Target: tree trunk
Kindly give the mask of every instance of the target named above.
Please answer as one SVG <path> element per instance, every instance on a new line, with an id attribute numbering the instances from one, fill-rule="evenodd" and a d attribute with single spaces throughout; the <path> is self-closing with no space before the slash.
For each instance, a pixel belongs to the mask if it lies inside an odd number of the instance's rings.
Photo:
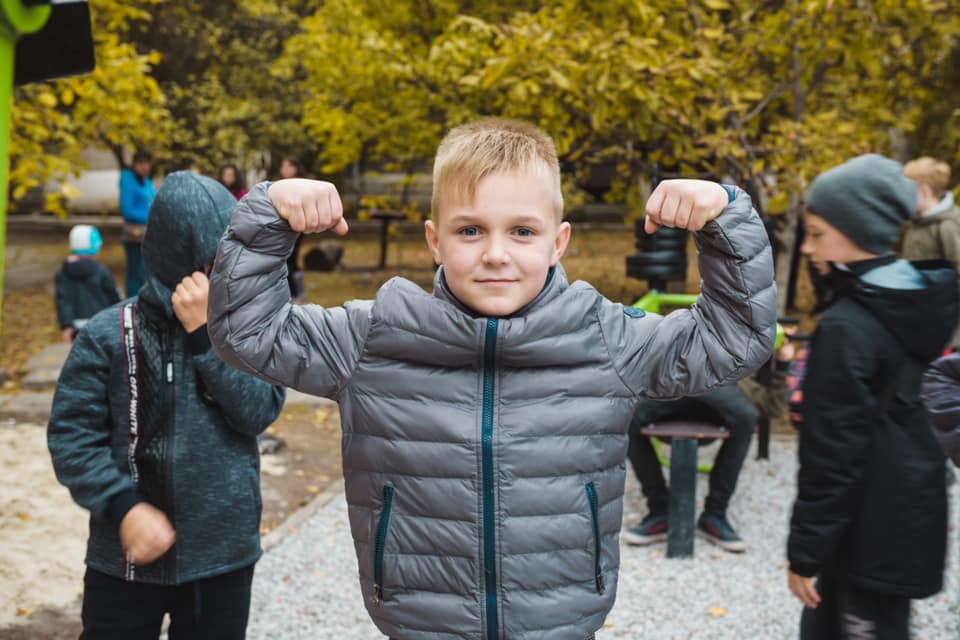
<path id="1" fill-rule="evenodd" d="M 786 315 L 789 300 L 787 294 L 792 276 L 794 251 L 796 242 L 801 206 L 798 194 L 791 194 L 787 210 L 782 215 L 778 216 L 774 233 L 775 245 L 775 278 L 778 290 L 778 315 Z"/>

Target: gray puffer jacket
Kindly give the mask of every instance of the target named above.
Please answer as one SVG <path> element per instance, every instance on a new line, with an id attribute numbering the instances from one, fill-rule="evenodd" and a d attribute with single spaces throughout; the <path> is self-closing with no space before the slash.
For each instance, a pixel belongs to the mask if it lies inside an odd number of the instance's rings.
<path id="1" fill-rule="evenodd" d="M 571 285 L 558 265 L 537 298 L 511 318 L 478 317 L 454 298 L 438 270 L 433 295 L 408 280 L 394 278 L 382 287 L 374 301 L 354 301 L 337 308 L 291 305 L 283 264 L 297 236 L 277 215 L 261 183 L 239 205 L 221 245 L 211 281 L 210 332 L 215 349 L 227 362 L 267 380 L 338 400 L 343 417 L 343 474 L 365 605 L 380 631 L 397 639 L 582 640 L 600 628 L 616 596 L 628 426 L 638 399 L 700 392 L 747 375 L 768 359 L 773 345 L 776 299 L 770 248 L 761 222 L 743 191 L 719 218 L 696 235 L 703 281 L 700 303 L 664 319 L 610 302 L 583 281 Z"/>

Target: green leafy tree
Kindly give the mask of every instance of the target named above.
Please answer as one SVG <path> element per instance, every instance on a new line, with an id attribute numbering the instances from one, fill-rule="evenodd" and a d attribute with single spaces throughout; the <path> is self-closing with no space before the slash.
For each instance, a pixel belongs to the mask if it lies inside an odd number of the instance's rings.
<path id="1" fill-rule="evenodd" d="M 15 90 L 11 115 L 10 178 L 13 203 L 25 196 L 30 190 L 79 172 L 84 165 L 80 158 L 81 151 L 88 146 L 111 149 L 119 156 L 124 147 L 149 146 L 157 142 L 167 115 L 159 87 L 149 73 L 158 56 L 153 52 L 139 54 L 126 38 L 129 26 L 150 21 L 149 7 L 158 0 L 143 0 L 133 3 L 116 0 L 93 0 L 90 4 L 95 45 L 96 67 L 92 73 L 24 86 Z M 62 193 L 47 194 L 46 209 L 63 213 Z"/>
<path id="2" fill-rule="evenodd" d="M 163 0 L 149 25 L 143 25 L 133 36 L 140 51 L 158 51 L 162 58 L 153 73 L 165 96 L 171 117 L 166 127 L 163 148 L 164 164 L 170 168 L 194 168 L 211 173 L 223 161 L 232 160 L 247 164 L 260 162 L 258 154 L 263 151 L 269 152 L 267 163 L 276 166 L 283 155 L 296 155 L 308 166 L 312 166 L 319 154 L 317 142 L 306 134 L 302 121 L 299 78 L 278 67 L 276 62 L 283 50 L 285 41 L 297 32 L 302 18 L 318 6 L 316 0 L 296 0 L 280 3 L 264 0 L 229 0 L 199 3 L 189 0 Z"/>

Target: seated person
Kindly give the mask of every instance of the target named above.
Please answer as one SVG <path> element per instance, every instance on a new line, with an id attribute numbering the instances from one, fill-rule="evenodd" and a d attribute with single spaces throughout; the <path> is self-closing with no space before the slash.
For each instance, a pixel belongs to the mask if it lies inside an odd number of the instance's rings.
<path id="1" fill-rule="evenodd" d="M 721 442 L 709 479 L 709 491 L 703 512 L 698 519 L 696 533 L 710 542 L 728 551 L 739 553 L 746 551 L 746 545 L 727 520 L 726 511 L 735 488 L 741 467 L 746 457 L 759 413 L 769 418 L 781 416 L 786 412 L 786 372 L 794 354 L 794 345 L 787 339 L 775 353 L 771 382 L 767 386 L 752 376 L 701 395 L 669 400 L 648 400 L 638 406 L 630 426 L 628 455 L 647 503 L 648 514 L 639 525 L 624 530 L 621 537 L 629 545 L 646 545 L 666 540 L 669 526 L 668 515 L 669 490 L 652 444 L 639 430 L 650 424 L 670 419 L 693 419 L 724 426 L 731 436 Z"/>

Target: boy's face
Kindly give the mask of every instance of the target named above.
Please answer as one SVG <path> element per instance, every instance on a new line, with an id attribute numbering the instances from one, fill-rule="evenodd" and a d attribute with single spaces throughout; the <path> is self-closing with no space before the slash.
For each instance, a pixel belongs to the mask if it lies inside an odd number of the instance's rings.
<path id="1" fill-rule="evenodd" d="M 830 271 L 830 262 L 848 263 L 876 256 L 863 250 L 845 235 L 830 224 L 823 218 L 810 210 L 806 210 L 803 215 L 804 233 L 804 241 L 800 249 L 802 253 L 818 272 L 825 275 Z"/>
<path id="2" fill-rule="evenodd" d="M 571 231 L 569 223 L 559 221 L 554 208 L 555 198 L 549 187 L 549 181 L 535 174 L 498 173 L 487 176 L 479 182 L 474 203 L 443 207 L 436 220 L 426 221 L 426 239 L 436 262 L 443 265 L 447 284 L 458 299 L 477 313 L 492 317 L 507 316 L 519 310 L 535 298 L 544 286 L 549 269 L 557 264 L 566 249 Z"/>

